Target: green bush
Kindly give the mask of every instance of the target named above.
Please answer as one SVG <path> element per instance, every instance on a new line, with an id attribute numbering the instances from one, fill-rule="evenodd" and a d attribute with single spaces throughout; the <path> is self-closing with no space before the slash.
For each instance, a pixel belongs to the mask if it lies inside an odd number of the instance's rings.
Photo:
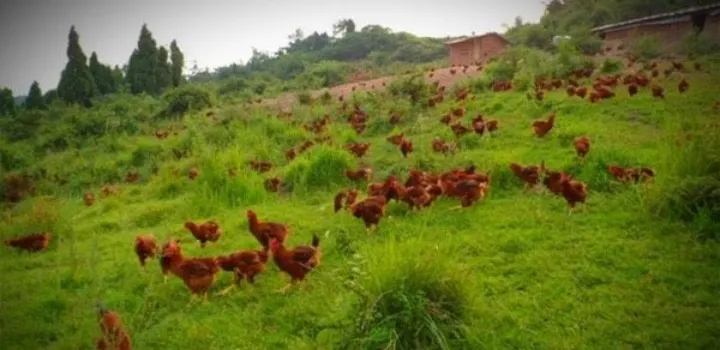
<path id="1" fill-rule="evenodd" d="M 168 104 L 161 114 L 162 117 L 180 116 L 192 111 L 200 110 L 212 107 L 215 104 L 214 97 L 209 90 L 197 85 L 184 85 L 180 87 L 170 90 L 163 95 L 163 100 Z"/>
<path id="2" fill-rule="evenodd" d="M 601 73 L 607 74 L 612 73 L 616 73 L 621 71 L 624 69 L 624 65 L 622 61 L 613 59 L 605 59 L 602 63 L 600 70 Z"/>
<path id="3" fill-rule="evenodd" d="M 302 105 L 308 105 L 312 102 L 312 98 L 311 94 L 307 91 L 301 91 L 303 92 L 298 92 L 296 95 L 296 100 Z"/>
<path id="4" fill-rule="evenodd" d="M 707 32 L 703 32 L 699 34 L 689 34 L 684 43 L 684 51 L 688 56 L 693 58 L 699 56 L 703 56 L 712 54 L 720 52 L 720 44 L 715 40 L 713 40 Z"/>
<path id="5" fill-rule="evenodd" d="M 388 87 L 388 90 L 392 96 L 397 97 L 406 98 L 411 101 L 412 105 L 416 105 L 422 102 L 426 102 L 429 97 L 429 86 L 426 84 L 423 73 L 412 74 L 409 78 L 397 79 L 391 82 Z"/>
<path id="6" fill-rule="evenodd" d="M 661 54 L 659 43 L 657 38 L 653 36 L 644 36 L 634 41 L 630 48 L 630 51 L 632 55 L 644 61 L 649 61 L 653 59 L 658 58 Z"/>

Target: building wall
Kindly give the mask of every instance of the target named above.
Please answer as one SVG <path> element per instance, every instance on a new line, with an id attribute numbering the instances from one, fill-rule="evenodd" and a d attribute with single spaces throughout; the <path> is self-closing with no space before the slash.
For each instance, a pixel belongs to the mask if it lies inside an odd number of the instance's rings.
<path id="1" fill-rule="evenodd" d="M 667 23 L 647 24 L 631 28 L 623 29 L 606 33 L 603 42 L 603 46 L 602 50 L 604 55 L 616 55 L 625 53 L 634 43 L 637 39 L 647 36 L 656 37 L 660 49 L 664 54 L 681 53 L 685 47 L 685 43 L 688 38 L 695 30 L 691 16 L 686 16 Z M 720 11 L 707 16 L 703 32 L 706 36 L 720 42 Z"/>
<path id="2" fill-rule="evenodd" d="M 703 32 L 706 37 L 712 39 L 716 42 L 720 43 L 720 11 L 716 11 L 716 12 L 709 16 L 706 20 L 705 26 Z"/>
<path id="3" fill-rule="evenodd" d="M 507 42 L 500 37 L 493 35 L 449 45 L 449 60 L 451 65 L 470 65 L 479 62 L 483 62 L 491 58 L 496 56 L 505 50 L 507 46 Z"/>
<path id="4" fill-rule="evenodd" d="M 498 55 L 507 49 L 508 43 L 500 37 L 496 36 L 489 36 L 481 38 L 478 48 L 476 61 L 484 62 Z"/>
<path id="5" fill-rule="evenodd" d="M 466 41 L 450 45 L 449 46 L 449 58 L 450 64 L 455 65 L 468 65 L 473 63 L 473 41 L 471 40 Z"/>

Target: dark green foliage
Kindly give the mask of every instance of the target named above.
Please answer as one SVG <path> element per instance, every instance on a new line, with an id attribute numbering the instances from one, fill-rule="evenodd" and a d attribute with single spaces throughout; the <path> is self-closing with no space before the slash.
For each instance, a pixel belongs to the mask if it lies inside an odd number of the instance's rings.
<path id="1" fill-rule="evenodd" d="M 45 101 L 41 90 L 37 81 L 34 81 L 31 86 L 27 97 L 24 103 L 25 108 L 30 109 L 45 109 L 46 107 Z"/>
<path id="2" fill-rule="evenodd" d="M 14 116 L 16 112 L 16 108 L 12 90 L 8 88 L 2 88 L 0 91 L 0 116 Z"/>
<path id="3" fill-rule="evenodd" d="M 553 0 L 547 3 L 546 10 L 538 23 L 524 23 L 521 18 L 517 18 L 514 23 L 507 31 L 506 36 L 515 44 L 520 44 L 542 49 L 553 49 L 552 38 L 557 35 L 570 35 L 583 52 L 590 54 L 597 52 L 599 48 L 596 38 L 591 38 L 588 29 L 598 26 L 681 9 L 693 6 L 713 4 L 717 0 L 660 0 L 656 1 L 640 0 L 609 0 L 597 1 L 575 0 Z"/>
<path id="4" fill-rule="evenodd" d="M 172 62 L 171 66 L 172 86 L 177 87 L 181 85 L 183 81 L 183 75 L 182 75 L 184 64 L 184 56 L 177 44 L 176 40 L 173 40 L 170 45 L 171 55 L 170 57 Z"/>
<path id="5" fill-rule="evenodd" d="M 98 89 L 98 92 L 102 95 L 110 94 L 117 91 L 118 86 L 118 82 L 113 75 L 113 70 L 109 66 L 101 64 L 98 59 L 97 54 L 93 52 L 90 58 L 89 68 L 92 74 Z"/>
<path id="6" fill-rule="evenodd" d="M 75 103 L 90 107 L 90 99 L 97 94 L 97 88 L 92 73 L 87 65 L 87 59 L 82 50 L 79 43 L 79 35 L 72 26 L 68 38 L 68 44 L 67 53 L 68 61 L 61 75 L 57 90 L 59 97 L 68 103 Z"/>
<path id="7" fill-rule="evenodd" d="M 45 102 L 45 104 L 49 105 L 50 104 L 56 100 L 58 99 L 58 94 L 56 89 L 47 90 L 43 97 Z"/>
<path id="8" fill-rule="evenodd" d="M 144 93 L 153 94 L 159 93 L 159 89 L 157 83 L 157 77 L 156 73 L 157 67 L 157 58 L 158 52 L 157 45 L 146 25 L 142 25 L 141 32 L 138 41 L 137 47 L 133 52 L 130 58 L 126 79 L 130 87 L 130 92 L 134 94 Z"/>
<path id="9" fill-rule="evenodd" d="M 412 76 L 404 79 L 399 79 L 392 82 L 388 87 L 388 89 L 393 96 L 408 98 L 414 106 L 429 99 L 429 89 L 422 74 L 416 74 Z"/>
<path id="10" fill-rule="evenodd" d="M 161 91 L 171 86 L 172 84 L 172 68 L 168 59 L 168 52 L 166 48 L 160 45 L 157 56 L 156 79 L 156 83 L 158 91 Z"/>
<path id="11" fill-rule="evenodd" d="M 191 111 L 200 110 L 214 106 L 214 98 L 208 90 L 195 85 L 188 85 L 170 90 L 164 94 L 163 99 L 167 104 L 167 106 L 160 115 L 162 117 L 179 116 Z"/>

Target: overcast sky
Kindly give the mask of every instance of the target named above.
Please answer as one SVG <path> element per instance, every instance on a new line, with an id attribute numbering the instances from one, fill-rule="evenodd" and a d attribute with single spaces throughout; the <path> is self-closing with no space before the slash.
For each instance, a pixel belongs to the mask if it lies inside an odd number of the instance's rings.
<path id="1" fill-rule="evenodd" d="M 420 0 L 416 1 L 376 0 L 343 1 L 339 0 L 206 0 L 202 1 L 170 0 L 0 0 L 0 87 L 9 86 L 15 95 L 26 95 L 32 80 L 38 80 L 43 91 L 56 87 L 60 74 L 66 62 L 67 36 L 71 25 L 75 25 L 80 37 L 80 43 L 87 57 L 95 50 L 101 62 L 120 65 L 126 64 L 132 51 L 136 46 L 141 26 L 146 22 L 158 44 L 167 46 L 175 38 L 184 53 L 187 67 L 197 60 L 198 66 L 213 68 L 249 59 L 253 46 L 262 51 L 274 52 L 289 41 L 287 37 L 299 27 L 307 34 L 317 31 L 331 33 L 333 23 L 342 18 L 354 19 L 358 29 L 368 24 L 378 24 L 396 31 L 404 31 L 423 36 L 439 37 L 468 35 L 472 32 L 503 31 L 502 24 L 512 22 L 517 15 L 528 21 L 537 21 L 545 7 L 540 0 Z"/>

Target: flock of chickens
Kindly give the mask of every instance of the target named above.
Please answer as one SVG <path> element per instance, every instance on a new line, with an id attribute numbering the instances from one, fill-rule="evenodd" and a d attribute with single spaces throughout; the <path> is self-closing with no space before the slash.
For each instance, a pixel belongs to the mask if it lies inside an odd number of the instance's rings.
<path id="1" fill-rule="evenodd" d="M 170 274 L 182 280 L 194 299 L 201 295 L 206 302 L 209 291 L 221 270 L 234 273 L 234 283 L 219 293 L 223 296 L 243 280 L 254 283 L 255 277 L 266 271 L 266 264 L 271 256 L 278 269 L 290 276 L 290 283 L 282 291 L 303 280 L 307 274 L 320 264 L 321 253 L 319 236 L 313 235 L 311 244 L 287 248 L 285 243 L 290 233 L 288 226 L 280 223 L 261 221 L 252 210 L 247 210 L 248 230 L 258 241 L 260 249 L 247 249 L 216 257 L 186 257 L 181 248 L 181 240 L 171 239 L 159 249 L 155 236 L 140 235 L 135 238 L 135 250 L 141 266 L 145 267 L 146 261 L 159 255 L 161 270 L 166 282 Z M 492 179 L 472 166 L 455 169 L 442 173 L 430 173 L 414 168 L 409 170 L 405 181 L 401 182 L 395 175 L 390 175 L 383 181 L 373 183 L 373 169 L 364 166 L 358 169 L 345 169 L 345 176 L 353 183 L 367 183 L 365 198 L 360 198 L 360 189 L 353 187 L 342 190 L 334 196 L 334 212 L 343 210 L 362 220 L 368 231 L 377 228 L 389 203 L 393 200 L 407 204 L 412 211 L 429 207 L 441 196 L 459 199 L 460 205 L 456 209 L 470 206 L 486 197 Z M 626 75 L 596 76 L 590 89 L 575 81 L 592 77 L 594 69 L 584 69 L 573 72 L 574 79 L 536 79 L 534 93 L 528 93 L 528 98 L 542 100 L 546 92 L 565 87 L 570 98 L 587 98 L 593 103 L 615 97 L 614 89 L 621 84 L 626 86 L 629 96 L 634 96 L 641 89 L 649 86 L 653 97 L 665 98 L 663 88 L 657 84 L 652 84 L 644 69 Z M 542 184 L 552 193 L 563 197 L 567 201 L 571 213 L 578 203 L 585 204 L 588 194 L 587 185 L 562 171 L 548 169 L 543 162 L 539 165 L 509 164 L 510 170 L 530 189 Z M 459 104 L 440 118 L 440 122 L 450 127 L 457 138 L 469 133 L 492 135 L 500 129 L 499 122 L 478 114 L 470 120 L 469 127 L 462 124 L 467 112 L 465 102 L 471 95 L 466 87 L 455 92 L 455 102 Z M 97 349 L 131 349 L 130 340 L 117 314 L 99 305 L 101 336 L 97 341 Z M 332 120 L 328 114 L 303 126 L 316 137 L 284 152 L 290 162 L 315 144 L 332 142 L 331 136 L 324 134 Z M 204 248 L 208 242 L 216 242 L 222 237 L 222 231 L 218 223 L 211 221 L 199 224 L 188 220 L 184 226 Z M 637 183 L 652 179 L 656 173 L 650 168 L 624 168 L 617 165 L 608 165 L 608 172 L 617 180 L 624 183 Z M 6 240 L 6 245 L 32 252 L 46 250 L 52 233 L 38 233 Z M 348 105 L 340 95 L 339 100 L 343 102 L 339 112 L 347 115 L 347 122 L 359 135 L 366 130 L 369 117 L 357 104 L 348 112 Z M 547 136 L 555 126 L 556 114 L 552 113 L 546 118 L 531 123 L 535 136 L 541 138 Z M 398 147 L 403 157 L 409 157 L 413 151 L 413 142 L 402 133 L 387 136 L 387 141 Z M 444 154 L 458 151 L 458 145 L 437 137 L 431 142 L 433 151 Z M 371 148 L 371 143 L 347 143 L 343 148 L 358 158 L 363 158 Z M 583 159 L 590 151 L 590 137 L 580 136 L 573 141 L 576 154 Z M 445 88 L 434 84 L 434 96 L 428 100 L 429 109 L 435 107 L 446 98 Z M 265 161 L 253 160 L 248 163 L 250 169 L 262 173 L 272 170 L 275 165 Z M 266 178 L 265 186 L 268 191 L 279 192 L 283 184 L 279 177 Z M 512 90 L 512 81 L 495 81 L 491 87 L 496 92 Z M 683 63 L 672 62 L 672 67 L 665 71 L 666 75 L 685 70 Z M 119 191 L 115 186 L 104 186 L 101 190 L 103 197 L 115 194 Z M 388 122 L 394 125 L 402 121 L 402 115 L 391 111 Z M 139 174 L 135 171 L 128 171 L 125 182 L 138 182 Z M 192 167 L 186 175 L 192 180 L 200 176 L 200 170 Z M 95 196 L 89 191 L 84 197 L 85 204 L 89 206 L 95 202 Z M 659 77 L 657 63 L 649 66 L 651 78 Z M 689 85 L 684 78 L 677 87 L 680 93 L 687 91 Z M 291 117 L 293 113 L 281 113 L 277 117 L 282 120 Z M 167 138 L 168 133 L 158 131 L 156 137 Z M 237 168 L 228 169 L 229 176 L 236 176 Z"/>

